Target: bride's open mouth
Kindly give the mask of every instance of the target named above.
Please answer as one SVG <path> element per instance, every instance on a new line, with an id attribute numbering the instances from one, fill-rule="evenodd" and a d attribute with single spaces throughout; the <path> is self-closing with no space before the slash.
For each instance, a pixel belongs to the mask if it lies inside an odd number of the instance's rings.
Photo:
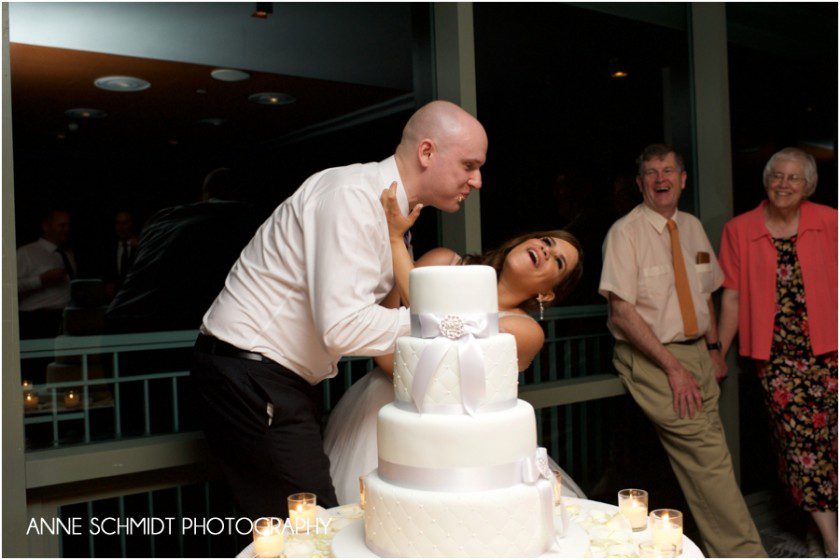
<path id="1" fill-rule="evenodd" d="M 528 249 L 527 251 L 535 267 L 539 267 L 539 256 L 536 250 L 532 249 Z"/>

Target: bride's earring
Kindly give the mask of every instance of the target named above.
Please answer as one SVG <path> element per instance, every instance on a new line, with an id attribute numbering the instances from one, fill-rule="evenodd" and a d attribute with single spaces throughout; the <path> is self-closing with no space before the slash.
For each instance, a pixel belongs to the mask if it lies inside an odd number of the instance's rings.
<path id="1" fill-rule="evenodd" d="M 544 320 L 544 304 L 542 299 L 538 296 L 537 299 L 539 305 L 540 321 Z"/>

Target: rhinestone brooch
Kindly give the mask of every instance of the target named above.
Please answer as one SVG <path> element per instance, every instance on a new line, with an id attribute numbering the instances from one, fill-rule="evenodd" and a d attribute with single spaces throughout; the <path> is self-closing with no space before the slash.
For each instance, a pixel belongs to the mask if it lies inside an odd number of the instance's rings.
<path id="1" fill-rule="evenodd" d="M 440 321 L 440 332 L 445 337 L 454 340 L 461 338 L 465 334 L 464 323 L 460 316 L 454 315 L 447 315 Z"/>

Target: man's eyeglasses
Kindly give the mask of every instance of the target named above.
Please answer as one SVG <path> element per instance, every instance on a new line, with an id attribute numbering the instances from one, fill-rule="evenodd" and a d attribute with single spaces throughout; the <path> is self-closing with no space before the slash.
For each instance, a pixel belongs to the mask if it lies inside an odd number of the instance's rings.
<path id="1" fill-rule="evenodd" d="M 804 176 L 798 175 L 788 175 L 786 176 L 782 173 L 777 172 L 775 173 L 770 173 L 769 178 L 771 183 L 779 183 L 783 182 L 786 178 L 791 184 L 796 185 L 802 185 L 806 180 Z"/>

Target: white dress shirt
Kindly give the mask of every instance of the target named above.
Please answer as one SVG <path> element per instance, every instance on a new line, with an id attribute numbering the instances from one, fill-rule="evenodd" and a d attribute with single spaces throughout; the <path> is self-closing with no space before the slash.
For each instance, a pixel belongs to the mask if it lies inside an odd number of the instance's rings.
<path id="1" fill-rule="evenodd" d="M 19 304 L 19 311 L 31 311 L 41 309 L 61 309 L 69 305 L 71 298 L 69 277 L 65 277 L 63 282 L 47 287 L 43 287 L 39 276 L 48 270 L 65 267 L 62 257 L 57 251 L 57 245 L 41 237 L 36 241 L 20 247 L 17 251 L 17 269 Z M 71 264 L 75 269 L 76 265 L 72 252 L 65 251 Z"/>
<path id="2" fill-rule="evenodd" d="M 325 170 L 313 175 L 264 222 L 232 268 L 219 295 L 204 316 L 202 331 L 241 349 L 259 353 L 291 369 L 313 385 L 337 374 L 337 360 L 346 355 L 382 355 L 393 351 L 396 339 L 409 333 L 409 313 L 406 308 L 386 309 L 378 305 L 394 287 L 392 260 L 386 219 L 380 200 L 381 193 L 394 181 L 398 182 L 397 199 L 402 212 L 408 214 L 408 200 L 393 156 L 379 163 L 358 164 Z"/>
<path id="3" fill-rule="evenodd" d="M 687 341 L 676 291 L 671 243 L 666 219 L 642 203 L 612 225 L 604 242 L 602 273 L 598 292 L 608 298 L 610 292 L 632 304 L 662 343 Z M 672 218 L 676 223 L 700 335 L 704 334 L 710 326 L 708 301 L 712 293 L 720 287 L 723 281 L 723 274 L 701 222 L 691 214 L 677 211 Z M 626 341 L 626 337 L 608 321 L 608 326 L 616 339 Z"/>

